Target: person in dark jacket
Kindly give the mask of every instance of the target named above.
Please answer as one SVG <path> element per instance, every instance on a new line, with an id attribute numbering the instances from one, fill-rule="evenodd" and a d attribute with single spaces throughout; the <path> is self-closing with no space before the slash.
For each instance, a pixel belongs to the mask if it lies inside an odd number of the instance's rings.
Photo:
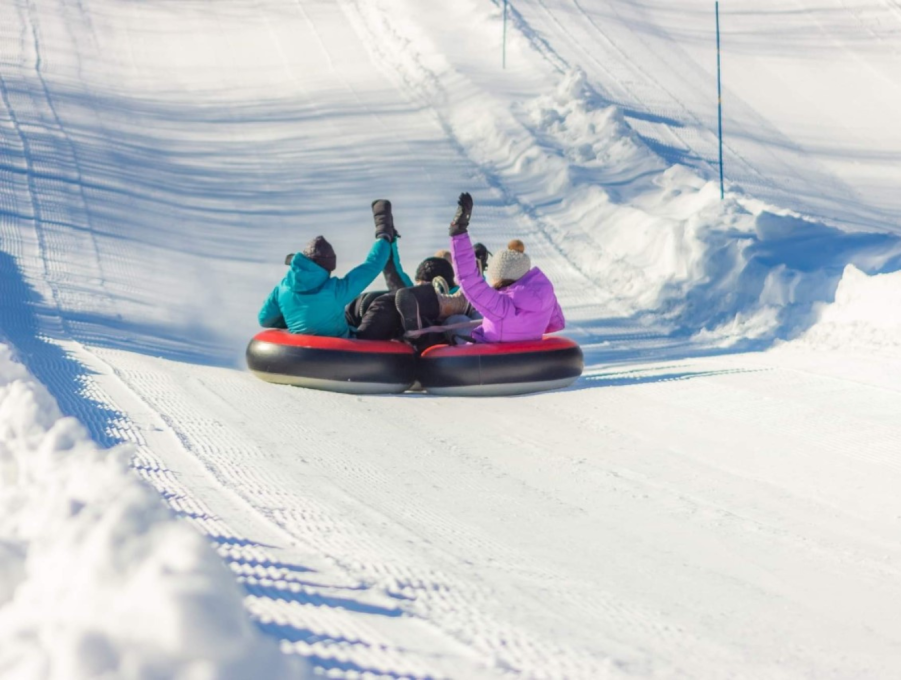
<path id="1" fill-rule="evenodd" d="M 456 291 L 453 266 L 450 260 L 439 256 L 426 257 L 418 266 L 415 273 L 415 282 L 404 272 L 400 259 L 398 245 L 396 239 L 391 245 L 392 255 L 387 262 L 383 274 L 390 293 L 405 288 L 409 288 L 418 285 L 429 284 L 439 277 L 446 281 L 452 292 Z"/>
<path id="2" fill-rule="evenodd" d="M 453 267 L 449 261 L 440 257 L 430 257 L 423 260 L 417 268 L 414 282 L 404 271 L 400 263 L 396 241 L 392 246 L 392 255 L 385 267 L 384 274 L 389 290 L 365 293 L 352 302 L 346 309 L 346 320 L 353 329 L 354 338 L 372 340 L 387 340 L 401 338 L 406 329 L 401 309 L 410 309 L 411 305 L 422 310 L 421 317 L 426 320 L 423 325 L 437 325 L 442 318 L 454 313 L 462 313 L 468 305 L 464 299 L 448 295 L 455 290 Z"/>
<path id="3" fill-rule="evenodd" d="M 345 317 L 345 307 L 362 293 L 384 268 L 391 255 L 391 245 L 396 238 L 390 201 L 376 200 L 372 205 L 375 227 L 375 241 L 365 261 L 342 278 L 330 276 L 336 267 L 336 256 L 333 248 L 323 236 L 318 236 L 308 243 L 303 251 L 289 256 L 290 269 L 266 300 L 258 315 L 260 325 L 269 328 L 282 328 L 294 333 L 334 337 L 350 337 L 350 327 Z"/>
<path id="4" fill-rule="evenodd" d="M 439 250 L 434 256 L 424 259 L 417 268 L 415 284 L 404 271 L 400 261 L 398 244 L 396 239 L 392 244 L 392 255 L 385 267 L 384 274 L 389 291 L 368 293 L 355 300 L 347 309 L 347 321 L 355 330 L 355 336 L 361 339 L 382 340 L 401 338 L 407 333 L 448 323 L 458 326 L 482 317 L 462 294 L 456 281 L 450 250 Z M 429 332 L 407 341 L 421 351 L 431 345 L 449 341 L 456 332 Z M 481 242 L 471 246 L 480 272 L 484 272 L 491 253 Z"/>
<path id="5" fill-rule="evenodd" d="M 391 245 L 391 254 L 382 272 L 389 290 L 365 293 L 353 300 L 345 309 L 345 319 L 354 338 L 369 340 L 389 340 L 402 338 L 406 330 L 412 330 L 413 326 L 405 327 L 403 310 L 407 311 L 407 321 L 412 324 L 410 310 L 418 312 L 415 328 L 439 324 L 441 319 L 451 314 L 461 314 L 467 309 L 468 303 L 460 296 L 451 296 L 457 291 L 453 267 L 449 259 L 437 255 L 424 259 L 416 269 L 415 281 L 406 274 L 401 263 L 397 239 L 397 231 Z M 420 345 L 428 344 L 425 340 Z M 431 340 L 438 341 L 437 336 Z"/>

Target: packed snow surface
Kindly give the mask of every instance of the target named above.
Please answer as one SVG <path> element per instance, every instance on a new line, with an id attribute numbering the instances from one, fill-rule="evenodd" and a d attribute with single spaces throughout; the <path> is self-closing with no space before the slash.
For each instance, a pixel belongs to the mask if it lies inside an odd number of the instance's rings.
<path id="1" fill-rule="evenodd" d="M 712 3 L 693 0 L 513 0 L 508 5 L 505 69 L 502 65 L 503 3 L 496 0 L 228 0 L 218 3 L 12 0 L 0 5 L 0 333 L 26 368 L 0 354 L 0 674 L 4 677 L 292 677 L 303 670 L 281 663 L 302 656 L 327 677 L 762 678 L 883 678 L 901 675 L 901 423 L 901 228 L 899 213 L 901 6 L 896 0 L 722 1 L 726 196 L 721 200 L 717 166 L 716 53 Z M 494 250 L 516 236 L 552 281 L 586 360 L 586 374 L 570 390 L 501 400 L 350 396 L 265 385 L 243 370 L 243 354 L 260 304 L 284 272 L 283 258 L 321 232 L 336 246 L 339 275 L 361 261 L 373 239 L 370 201 L 391 198 L 407 270 L 447 243 L 447 224 L 464 189 L 475 197 L 471 234 Z"/>
<path id="2" fill-rule="evenodd" d="M 63 418 L 51 396 L 17 363 L 11 361 L 9 349 L 0 344 L 0 673 L 13 679 L 54 678 L 73 680 L 99 678 L 219 678 L 226 679 L 299 677 L 303 667 L 283 656 L 273 641 L 266 639 L 251 625 L 232 575 L 198 533 L 175 519 L 154 490 L 141 481 L 130 468 L 131 450 L 126 444 L 113 450 L 100 450 L 74 418 Z"/>

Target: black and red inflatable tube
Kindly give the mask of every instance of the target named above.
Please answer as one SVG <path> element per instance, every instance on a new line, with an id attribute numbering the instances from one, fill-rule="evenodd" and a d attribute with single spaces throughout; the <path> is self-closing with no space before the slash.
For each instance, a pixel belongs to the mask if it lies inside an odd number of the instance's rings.
<path id="1" fill-rule="evenodd" d="M 372 341 L 300 335 L 281 330 L 268 330 L 260 333 L 251 340 L 246 353 L 248 367 L 255 375 L 269 382 L 354 394 L 401 393 L 417 384 L 428 393 L 452 396 L 496 396 L 522 394 L 562 388 L 572 384 L 582 373 L 584 364 L 582 351 L 578 344 L 566 338 L 550 336 L 535 341 L 431 347 L 418 356 L 408 345 L 393 341 Z"/>
<path id="2" fill-rule="evenodd" d="M 451 346 L 438 346 L 425 350 L 419 358 L 418 379 L 423 389 L 430 393 L 451 396 L 498 396 L 522 394 L 563 388 L 571 384 L 581 376 L 584 366 L 583 352 L 577 343 L 564 337 L 548 336 L 540 340 L 491 344 L 474 344 Z"/>
<path id="3" fill-rule="evenodd" d="M 256 335 L 249 344 L 246 353 L 248 367 L 258 377 L 269 382 L 354 394 L 401 393 L 410 388 L 416 380 L 416 356 L 412 348 L 400 342 L 358 340 L 293 334 L 283 330 L 267 330 Z"/>

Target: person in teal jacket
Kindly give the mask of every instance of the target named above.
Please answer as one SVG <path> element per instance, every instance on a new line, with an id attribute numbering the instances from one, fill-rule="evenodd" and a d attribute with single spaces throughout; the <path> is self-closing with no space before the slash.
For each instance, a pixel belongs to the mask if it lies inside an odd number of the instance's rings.
<path id="1" fill-rule="evenodd" d="M 345 318 L 345 307 L 365 290 L 384 268 L 392 252 L 391 245 L 396 238 L 390 201 L 378 200 L 372 203 L 376 239 L 365 261 L 342 278 L 332 278 L 331 273 L 336 268 L 336 258 L 333 248 L 324 237 L 318 236 L 307 245 L 303 252 L 289 256 L 290 269 L 266 300 L 258 315 L 260 325 L 267 328 L 282 328 L 294 333 L 333 337 L 350 337 L 350 328 Z"/>

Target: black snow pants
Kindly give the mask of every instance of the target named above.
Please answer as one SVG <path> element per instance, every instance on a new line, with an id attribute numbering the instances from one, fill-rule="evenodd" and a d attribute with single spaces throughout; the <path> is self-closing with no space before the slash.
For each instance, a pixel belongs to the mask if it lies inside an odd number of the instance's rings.
<path id="1" fill-rule="evenodd" d="M 358 297 L 345 308 L 345 317 L 349 325 L 357 329 L 354 334 L 356 338 L 370 340 L 388 340 L 402 338 L 405 331 L 402 318 L 396 306 L 396 298 L 397 290 L 389 292 L 375 292 L 365 293 Z M 440 308 L 436 293 L 431 284 L 422 284 L 405 289 L 414 295 L 419 306 L 419 313 L 423 327 L 439 324 Z"/>

